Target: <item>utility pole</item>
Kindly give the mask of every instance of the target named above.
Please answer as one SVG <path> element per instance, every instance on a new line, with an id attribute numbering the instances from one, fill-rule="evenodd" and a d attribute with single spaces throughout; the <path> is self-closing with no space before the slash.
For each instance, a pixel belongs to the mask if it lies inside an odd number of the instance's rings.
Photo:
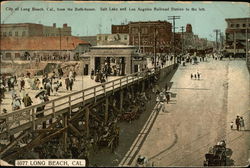
<path id="1" fill-rule="evenodd" d="M 246 62 L 248 67 L 249 65 L 248 61 L 249 62 L 250 61 L 248 57 L 248 28 L 249 22 L 247 17 L 246 30 Z"/>
<path id="2" fill-rule="evenodd" d="M 156 25 L 154 28 L 154 68 L 156 68 Z"/>
<path id="3" fill-rule="evenodd" d="M 173 45 L 174 59 L 174 64 L 176 62 L 175 59 L 176 61 L 175 52 L 175 20 L 180 19 L 180 16 L 168 16 L 168 20 L 173 20 Z"/>
<path id="4" fill-rule="evenodd" d="M 222 31 L 220 34 L 220 40 L 221 46 L 220 44 L 221 51 L 223 49 L 224 37 Z"/>
<path id="5" fill-rule="evenodd" d="M 59 28 L 60 41 L 60 54 L 59 54 L 61 58 L 61 28 Z"/>
<path id="6" fill-rule="evenodd" d="M 181 26 L 182 36 L 182 53 L 183 55 L 184 43 L 184 35 L 183 37 L 184 30 L 184 26 Z"/>
<path id="7" fill-rule="evenodd" d="M 234 57 L 235 59 L 236 51 L 236 32 L 234 30 L 233 34 L 234 32 L 233 37 L 234 43 L 233 41 L 234 49 Z"/>
<path id="8" fill-rule="evenodd" d="M 216 34 L 216 49 L 218 52 L 218 33 L 221 31 L 219 29 L 215 29 L 214 31 Z"/>

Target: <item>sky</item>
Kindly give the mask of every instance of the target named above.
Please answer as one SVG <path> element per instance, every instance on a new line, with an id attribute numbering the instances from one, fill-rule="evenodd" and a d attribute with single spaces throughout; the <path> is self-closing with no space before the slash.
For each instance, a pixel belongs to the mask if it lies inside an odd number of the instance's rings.
<path id="1" fill-rule="evenodd" d="M 225 19 L 228 18 L 239 18 L 250 17 L 250 7 L 248 3 L 240 2 L 198 2 L 196 1 L 192 2 L 184 1 L 168 2 L 164 1 L 146 2 L 133 2 L 129 1 L 125 2 L 114 2 L 89 1 L 87 2 L 71 1 L 10 1 L 1 3 L 1 23 L 39 23 L 50 26 L 54 23 L 56 23 L 57 27 L 61 27 L 65 23 L 72 27 L 72 35 L 78 36 L 90 36 L 103 33 L 111 34 L 111 24 L 117 25 L 131 21 L 151 21 L 164 20 L 172 23 L 172 21 L 168 20 L 168 16 L 180 16 L 180 19 L 176 20 L 176 31 L 180 32 L 180 27 L 190 23 L 193 28 L 193 32 L 202 38 L 206 38 L 209 40 L 215 40 L 215 29 L 220 29 L 223 34 L 227 26 Z M 81 11 L 80 8 L 87 8 L 95 11 Z M 164 8 L 169 10 L 153 10 L 156 8 Z M 33 10 L 31 8 L 42 9 L 44 11 Z M 120 8 L 126 8 L 126 11 L 121 11 Z M 65 9 L 65 12 L 58 9 Z"/>

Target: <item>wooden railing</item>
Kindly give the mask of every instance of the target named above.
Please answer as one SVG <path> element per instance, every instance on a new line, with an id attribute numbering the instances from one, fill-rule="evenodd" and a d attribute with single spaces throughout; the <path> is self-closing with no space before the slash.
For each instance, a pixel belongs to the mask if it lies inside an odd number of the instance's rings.
<path id="1" fill-rule="evenodd" d="M 68 109 L 63 113 L 67 112 L 71 113 L 72 107 L 77 104 L 84 103 L 88 100 L 92 98 L 96 101 L 98 96 L 102 94 L 106 95 L 106 93 L 113 90 L 122 88 L 122 87 L 147 78 L 155 73 L 151 71 L 151 68 L 150 71 L 140 72 L 136 73 L 126 76 L 107 82 L 91 87 L 78 91 L 72 93 L 49 101 L 47 102 L 35 105 L 11 112 L 11 113 L 1 115 L 0 118 L 1 121 L 4 121 L 1 126 L 0 131 L 0 136 L 6 133 L 9 134 L 11 129 L 16 128 L 27 123 L 31 124 L 33 130 L 35 130 L 37 124 L 52 118 L 54 118 L 58 115 L 60 115 L 56 113 L 64 109 Z M 37 108 L 44 105 L 45 105 L 45 109 L 43 111 L 37 112 L 36 111 Z M 44 116 L 38 119 L 36 116 L 41 113 L 44 113 Z"/>

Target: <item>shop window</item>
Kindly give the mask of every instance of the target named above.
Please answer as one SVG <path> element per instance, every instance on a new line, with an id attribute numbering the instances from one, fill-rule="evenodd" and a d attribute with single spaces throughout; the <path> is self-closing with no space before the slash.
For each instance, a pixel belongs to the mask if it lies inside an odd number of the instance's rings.
<path id="1" fill-rule="evenodd" d="M 134 34 L 138 33 L 138 28 L 132 28 L 132 34 Z"/>
<path id="2" fill-rule="evenodd" d="M 20 58 L 20 53 L 15 53 L 15 58 Z"/>
<path id="3" fill-rule="evenodd" d="M 6 59 L 11 59 L 11 53 L 6 53 L 5 55 Z"/>

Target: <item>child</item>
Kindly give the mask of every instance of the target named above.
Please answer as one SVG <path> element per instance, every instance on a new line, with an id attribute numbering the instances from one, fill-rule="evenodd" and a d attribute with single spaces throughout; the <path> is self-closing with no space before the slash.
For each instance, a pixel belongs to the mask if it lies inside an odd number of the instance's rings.
<path id="1" fill-rule="evenodd" d="M 233 120 L 230 124 L 231 129 L 233 129 L 233 122 L 234 124 Z"/>

